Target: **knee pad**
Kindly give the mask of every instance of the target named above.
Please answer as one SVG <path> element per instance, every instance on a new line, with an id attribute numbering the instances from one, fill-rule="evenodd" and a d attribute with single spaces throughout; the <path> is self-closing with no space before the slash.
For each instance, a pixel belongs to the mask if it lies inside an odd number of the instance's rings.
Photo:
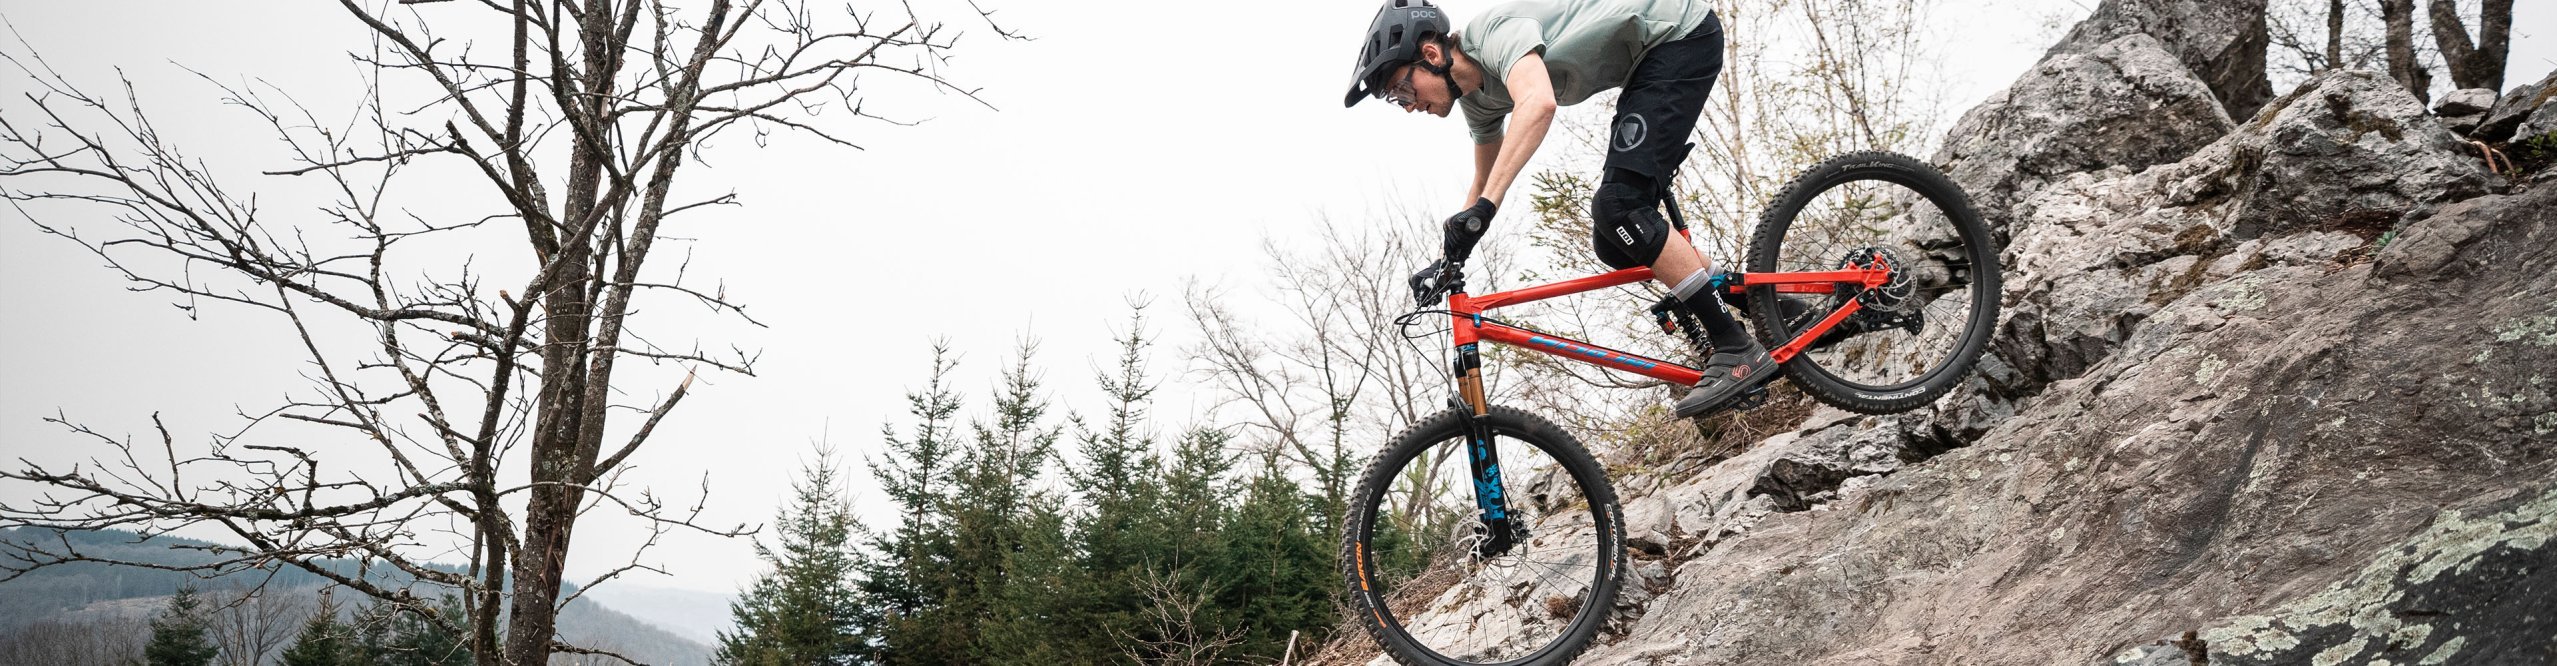
<path id="1" fill-rule="evenodd" d="M 1647 266 L 1656 261 L 1664 245 L 1670 226 L 1660 213 L 1647 188 L 1611 179 L 1602 183 L 1595 194 L 1591 211 L 1593 249 L 1601 261 L 1616 269 Z"/>

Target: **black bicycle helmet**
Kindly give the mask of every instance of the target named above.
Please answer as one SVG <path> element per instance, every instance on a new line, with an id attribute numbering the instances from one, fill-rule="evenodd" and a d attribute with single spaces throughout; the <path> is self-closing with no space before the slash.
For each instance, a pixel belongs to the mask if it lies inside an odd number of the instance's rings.
<path id="1" fill-rule="evenodd" d="M 1354 70 L 1353 80 L 1345 100 L 1345 108 L 1355 106 L 1361 99 L 1372 96 L 1386 83 L 1377 79 L 1397 67 L 1421 59 L 1419 46 L 1424 36 L 1450 33 L 1451 24 L 1445 13 L 1429 0 L 1386 0 L 1369 28 Z M 1432 71 L 1445 75 L 1442 67 L 1432 67 Z"/>

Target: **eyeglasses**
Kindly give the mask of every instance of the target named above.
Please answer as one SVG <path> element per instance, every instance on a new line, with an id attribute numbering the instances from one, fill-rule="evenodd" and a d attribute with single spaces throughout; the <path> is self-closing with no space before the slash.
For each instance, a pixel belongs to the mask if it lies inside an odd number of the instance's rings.
<path id="1" fill-rule="evenodd" d="M 1407 67 L 1404 75 L 1400 80 L 1383 91 L 1381 96 L 1388 101 L 1408 110 L 1418 103 L 1413 77 L 1418 67 Z"/>

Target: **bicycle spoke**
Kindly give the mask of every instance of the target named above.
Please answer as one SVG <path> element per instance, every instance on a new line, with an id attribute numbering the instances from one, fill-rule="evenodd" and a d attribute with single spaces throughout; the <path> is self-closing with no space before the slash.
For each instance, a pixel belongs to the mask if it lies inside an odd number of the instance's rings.
<path id="1" fill-rule="evenodd" d="M 1869 391 L 1889 391 L 1923 383 L 1963 350 L 1963 328 L 1971 322 L 1971 311 L 1982 306 L 1969 293 L 1971 265 L 1960 253 L 1965 246 L 1951 218 L 1927 200 L 1894 180 L 1848 180 L 1817 191 L 1784 228 L 1772 268 L 1786 272 L 1835 271 L 1879 253 L 1889 259 L 1904 302 L 1896 307 L 1876 307 L 1886 302 L 1868 299 L 1863 309 L 1805 353 L 1811 368 L 1847 386 Z M 1844 301 L 1821 295 L 1810 312 L 1770 337 L 1786 340 L 1832 312 Z M 1908 314 L 1916 316 L 1914 332 L 1905 327 Z"/>
<path id="2" fill-rule="evenodd" d="M 1436 526 L 1438 533 L 1371 540 L 1378 560 L 1409 562 L 1428 552 L 1428 565 L 1399 572 L 1383 581 L 1390 613 L 1401 622 L 1410 641 L 1440 657 L 1462 663 L 1496 663 L 1518 659 L 1559 643 L 1592 604 L 1603 570 L 1597 505 L 1553 456 L 1536 445 L 1505 433 L 1491 442 L 1508 499 L 1508 518 L 1530 534 L 1497 553 L 1480 552 L 1488 544 L 1474 496 L 1473 477 L 1461 435 L 1426 446 L 1394 477 L 1408 480 L 1375 501 L 1379 511 L 1418 509 L 1412 513 L 1455 517 Z"/>

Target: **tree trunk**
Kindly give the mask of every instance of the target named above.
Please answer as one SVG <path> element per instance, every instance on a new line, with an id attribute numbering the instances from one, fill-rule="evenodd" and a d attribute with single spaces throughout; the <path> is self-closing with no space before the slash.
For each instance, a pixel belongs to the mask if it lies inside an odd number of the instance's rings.
<path id="1" fill-rule="evenodd" d="M 2326 21 L 2327 37 L 2325 48 L 2325 63 L 2321 70 L 2334 69 L 2344 66 L 2342 51 L 2344 36 L 2345 0 L 2329 0 L 2328 12 Z"/>
<path id="2" fill-rule="evenodd" d="M 2430 0 L 2429 17 L 2434 38 L 2456 87 L 2494 89 L 2500 91 L 2508 53 L 2512 0 L 2485 0 L 2481 8 L 2479 41 L 2471 41 L 2453 0 Z"/>
<path id="3" fill-rule="evenodd" d="M 590 395 L 589 357 L 613 352 L 594 346 L 591 336 L 599 256 L 596 248 L 617 240 L 599 228 L 580 234 L 588 225 L 605 225 L 612 212 L 601 197 L 605 184 L 605 165 L 614 158 L 599 137 L 579 130 L 572 119 L 569 133 L 573 146 L 558 236 L 579 240 L 560 244 L 562 276 L 541 299 L 546 312 L 539 414 L 532 444 L 529 476 L 534 485 L 527 501 L 521 552 L 516 556 L 513 593 L 504 651 L 507 664 L 537 666 L 548 663 L 555 631 L 557 603 L 583 489 L 582 472 L 592 457 L 579 451 L 588 429 L 602 429 L 601 419 L 589 422 L 585 402 Z M 620 46 L 613 38 L 615 13 L 598 4 L 582 14 L 576 34 L 579 38 L 583 72 L 558 72 L 561 103 L 569 115 L 600 124 L 617 73 L 615 55 Z"/>
<path id="4" fill-rule="evenodd" d="M 2408 89 L 2419 101 L 2429 104 L 2430 73 L 2416 58 L 2413 37 L 2414 0 L 2379 0 L 2383 21 L 2386 27 L 2385 52 L 2390 76 Z"/>

